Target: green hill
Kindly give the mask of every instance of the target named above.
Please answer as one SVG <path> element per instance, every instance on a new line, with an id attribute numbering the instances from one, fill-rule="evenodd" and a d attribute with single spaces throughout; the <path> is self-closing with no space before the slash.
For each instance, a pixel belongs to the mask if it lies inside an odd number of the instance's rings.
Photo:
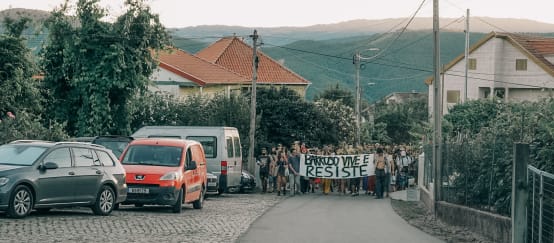
<path id="1" fill-rule="evenodd" d="M 369 57 L 378 54 L 376 58 L 369 60 L 363 60 L 360 72 L 360 82 L 362 89 L 362 99 L 366 99 L 371 102 L 380 99 L 393 92 L 409 92 L 414 91 L 427 92 L 427 87 L 424 83 L 425 79 L 433 74 L 433 38 L 432 31 L 417 31 L 404 33 L 400 36 L 396 33 L 381 35 L 361 36 L 318 41 L 312 40 L 297 41 L 286 45 L 278 45 L 265 41 L 261 51 L 283 64 L 288 68 L 312 82 L 307 92 L 308 100 L 327 88 L 338 84 L 355 92 L 355 67 L 353 63 L 353 56 L 356 51 L 360 51 L 363 57 Z M 441 35 L 441 63 L 447 63 L 464 52 L 464 33 L 444 32 Z M 208 44 L 182 38 L 175 41 L 176 46 L 187 51 L 194 53 Z M 472 33 L 470 37 L 471 44 L 485 35 L 481 33 Z M 379 48 L 379 51 L 366 51 L 370 48 Z"/>

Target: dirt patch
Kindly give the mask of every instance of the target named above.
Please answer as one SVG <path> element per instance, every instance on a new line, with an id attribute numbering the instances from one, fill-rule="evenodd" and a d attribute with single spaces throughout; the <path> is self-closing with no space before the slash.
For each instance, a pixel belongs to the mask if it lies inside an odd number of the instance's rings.
<path id="1" fill-rule="evenodd" d="M 391 204 L 396 213 L 413 226 L 427 233 L 445 241 L 450 243 L 494 243 L 491 240 L 464 227 L 454 226 L 445 223 L 439 220 L 436 220 L 433 214 L 426 209 L 422 202 L 391 200 Z"/>

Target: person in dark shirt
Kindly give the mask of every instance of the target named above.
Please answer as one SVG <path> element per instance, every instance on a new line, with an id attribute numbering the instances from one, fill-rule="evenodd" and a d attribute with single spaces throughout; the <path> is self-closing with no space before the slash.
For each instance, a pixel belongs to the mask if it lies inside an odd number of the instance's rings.
<path id="1" fill-rule="evenodd" d="M 257 159 L 257 163 L 259 167 L 259 176 L 261 181 L 262 187 L 262 193 L 266 193 L 267 189 L 269 173 L 270 158 L 267 154 L 267 149 L 262 147 L 261 154 Z"/>

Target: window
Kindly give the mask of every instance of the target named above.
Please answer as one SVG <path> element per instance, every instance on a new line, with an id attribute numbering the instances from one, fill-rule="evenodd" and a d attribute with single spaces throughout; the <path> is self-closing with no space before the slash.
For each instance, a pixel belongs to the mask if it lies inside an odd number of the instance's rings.
<path id="1" fill-rule="evenodd" d="M 115 164 L 115 163 L 110 156 L 106 152 L 102 151 L 96 151 L 100 164 L 100 165 L 105 166 L 114 166 Z"/>
<path id="2" fill-rule="evenodd" d="M 217 154 L 217 139 L 216 137 L 202 136 L 187 136 L 186 138 L 190 140 L 194 140 L 200 142 L 202 145 L 204 149 L 205 157 L 208 158 L 216 158 Z"/>
<path id="3" fill-rule="evenodd" d="M 230 158 L 234 157 L 233 155 L 234 151 L 233 146 L 233 141 L 232 137 L 226 137 L 227 151 L 228 155 L 226 156 Z"/>
<path id="4" fill-rule="evenodd" d="M 44 158 L 43 162 L 53 162 L 57 164 L 59 168 L 64 168 L 71 167 L 71 159 L 70 152 L 69 148 L 62 148 L 54 150 L 50 153 Z"/>
<path id="5" fill-rule="evenodd" d="M 516 71 L 526 71 L 527 69 L 527 59 L 516 59 Z"/>
<path id="6" fill-rule="evenodd" d="M 504 99 L 505 95 L 505 89 L 503 88 L 495 88 L 494 92 L 496 97 L 497 98 Z"/>
<path id="7" fill-rule="evenodd" d="M 234 144 L 235 153 L 234 154 L 236 158 L 241 157 L 241 149 L 239 137 L 235 137 L 233 138 Z"/>
<path id="8" fill-rule="evenodd" d="M 469 58 L 468 61 L 468 69 L 471 70 L 476 70 L 477 68 L 477 60 L 474 58 Z"/>
<path id="9" fill-rule="evenodd" d="M 95 157 L 94 159 L 91 149 L 81 148 L 73 148 L 74 155 L 75 161 L 75 167 L 84 166 L 86 167 L 95 165 L 94 161 Z"/>
<path id="10" fill-rule="evenodd" d="M 190 167 L 192 160 L 192 154 L 190 148 L 186 151 L 185 169 L 189 167 Z"/>
<path id="11" fill-rule="evenodd" d="M 458 90 L 448 90 L 447 93 L 447 103 L 459 103 L 460 99 L 460 91 Z"/>

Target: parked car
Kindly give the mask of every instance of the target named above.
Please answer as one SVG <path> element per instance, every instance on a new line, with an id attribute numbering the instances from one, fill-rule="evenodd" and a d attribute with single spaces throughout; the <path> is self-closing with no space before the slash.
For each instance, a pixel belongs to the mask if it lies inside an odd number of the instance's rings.
<path id="1" fill-rule="evenodd" d="M 206 195 L 219 195 L 221 194 L 221 190 L 219 188 L 219 184 L 218 177 L 215 175 L 209 172 L 207 174 L 207 186 Z"/>
<path id="2" fill-rule="evenodd" d="M 101 136 L 98 136 L 94 138 L 91 142 L 92 143 L 101 145 L 109 149 L 119 158 L 126 147 L 133 139 L 133 137 L 116 135 L 105 135 Z"/>
<path id="3" fill-rule="evenodd" d="M 203 146 L 207 163 L 207 171 L 218 176 L 219 193 L 240 190 L 242 163 L 242 157 L 240 136 L 237 128 L 233 127 L 203 126 L 144 126 L 131 135 L 135 138 L 173 138 L 199 141 Z"/>
<path id="4" fill-rule="evenodd" d="M 256 188 L 255 176 L 250 173 L 250 172 L 243 170 L 242 173 L 240 191 L 241 193 L 254 191 L 253 190 Z"/>
<path id="5" fill-rule="evenodd" d="M 206 160 L 202 146 L 198 141 L 164 138 L 147 138 L 145 139 L 135 139 L 126 148 L 121 157 L 121 162 L 127 173 L 126 181 L 128 186 L 128 192 L 127 199 L 123 204 L 135 204 L 135 206 L 140 207 L 146 204 L 165 205 L 171 205 L 173 213 L 180 213 L 184 203 L 192 203 L 195 209 L 201 209 L 203 205 L 203 201 L 207 186 L 207 181 Z"/>
<path id="6" fill-rule="evenodd" d="M 32 141 L 26 140 L 24 141 L 16 141 L 0 146 L 0 210 L 6 211 L 8 216 L 15 218 L 22 218 L 28 215 L 34 209 L 41 211 L 47 211 L 53 208 L 75 206 L 86 206 L 91 208 L 96 215 L 109 215 L 118 204 L 126 199 L 127 193 L 127 186 L 125 182 L 125 171 L 114 154 L 109 150 L 101 146 L 88 143 L 70 142 L 62 142 Z"/>

